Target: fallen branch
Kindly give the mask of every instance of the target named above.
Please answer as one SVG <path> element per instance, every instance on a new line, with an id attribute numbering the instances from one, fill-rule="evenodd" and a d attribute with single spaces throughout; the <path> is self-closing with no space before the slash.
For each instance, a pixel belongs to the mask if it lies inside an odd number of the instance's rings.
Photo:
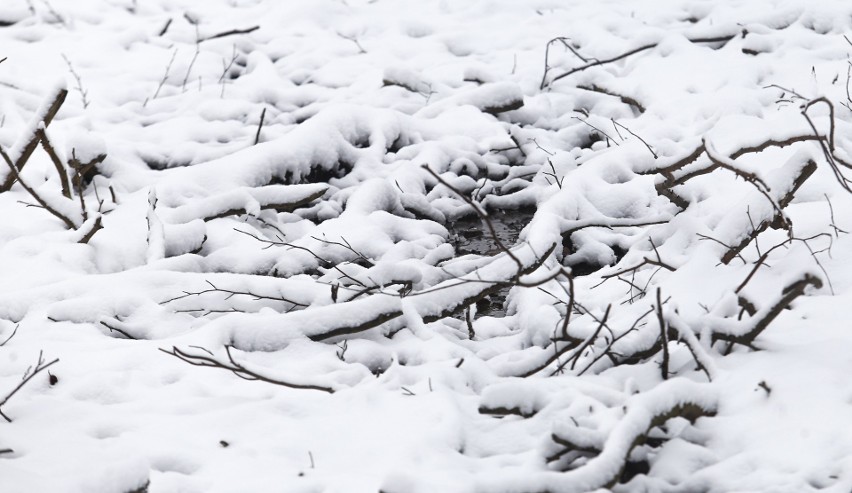
<path id="1" fill-rule="evenodd" d="M 764 231 L 770 227 L 783 227 L 788 224 L 783 214 L 783 208 L 787 206 L 792 200 L 795 194 L 804 183 L 816 170 L 816 163 L 812 160 L 808 160 L 804 165 L 799 168 L 791 183 L 787 184 L 787 189 L 782 191 L 773 191 L 768 190 L 760 192 L 771 202 L 776 212 L 775 216 L 771 219 L 763 220 L 736 244 L 730 246 L 729 250 L 721 257 L 722 263 L 727 265 L 732 260 Z"/>
<path id="2" fill-rule="evenodd" d="M 645 112 L 646 108 L 634 98 L 614 92 L 610 90 L 594 84 L 590 85 L 580 85 L 576 88 L 583 90 L 606 95 L 617 98 L 626 104 L 635 108 L 640 114 Z"/>
<path id="3" fill-rule="evenodd" d="M 36 135 L 40 141 L 43 148 L 50 158 L 56 169 L 60 179 L 62 194 L 67 198 L 71 199 L 71 191 L 67 171 L 58 156 L 54 148 L 50 142 L 43 127 L 39 127 L 36 131 Z"/>
<path id="4" fill-rule="evenodd" d="M 670 419 L 680 417 L 692 422 L 702 417 L 711 417 L 715 415 L 718 407 L 718 399 L 715 392 L 705 384 L 698 384 L 682 379 L 674 379 L 657 386 L 652 390 L 634 397 L 628 401 L 624 416 L 615 426 L 604 443 L 600 453 L 578 468 L 567 472 L 546 471 L 520 475 L 493 473 L 481 480 L 476 490 L 484 492 L 510 491 L 519 492 L 542 492 L 579 493 L 611 488 L 618 483 L 634 448 L 645 442 L 654 428 L 664 425 Z M 530 491 L 529 485 L 531 481 L 540 486 Z"/>
<path id="5" fill-rule="evenodd" d="M 328 186 L 317 184 L 303 184 L 299 185 L 270 185 L 259 187 L 243 187 L 208 197 L 168 210 L 167 214 L 172 223 L 184 223 L 199 218 L 205 221 L 233 216 L 245 215 L 250 213 L 248 204 L 255 204 L 260 211 L 269 209 L 279 212 L 291 212 L 310 203 L 324 195 L 328 191 Z"/>
<path id="6" fill-rule="evenodd" d="M 668 325 L 663 314 L 663 304 L 661 300 L 661 289 L 658 287 L 656 291 L 656 310 L 660 333 L 660 344 L 662 351 L 662 361 L 660 366 L 661 370 L 661 376 L 663 380 L 667 380 L 669 376 L 669 354 L 668 345 L 669 341 L 668 336 Z"/>
<path id="7" fill-rule="evenodd" d="M 162 305 L 190 297 L 194 297 L 209 293 L 221 293 L 226 294 L 225 300 L 228 300 L 235 296 L 246 296 L 250 297 L 255 301 L 264 300 L 285 302 L 289 303 L 295 307 L 307 307 L 307 304 L 297 302 L 281 296 L 273 296 L 260 294 L 247 290 L 243 291 L 220 288 L 214 285 L 210 280 L 205 281 L 211 288 L 194 292 L 184 291 L 184 294 L 164 301 L 160 303 Z"/>
<path id="8" fill-rule="evenodd" d="M 68 92 L 66 88 L 58 88 L 49 103 L 43 106 L 40 112 L 35 115 L 30 123 L 33 133 L 14 160 L 14 166 L 17 171 L 22 170 L 30 157 L 37 147 L 40 139 L 36 133 L 41 122 L 46 127 L 50 124 L 66 99 Z M 17 174 L 9 173 L 5 177 L 0 185 L 0 192 L 5 192 L 11 189 L 12 186 L 17 178 Z"/>
<path id="9" fill-rule="evenodd" d="M 6 421 L 11 423 L 12 419 L 2 411 L 2 407 L 22 388 L 37 375 L 59 361 L 58 358 L 47 363 L 43 358 L 43 351 L 40 351 L 36 365 L 33 367 L 29 367 L 25 372 L 20 383 L 5 396 L 0 402 L 0 414 Z"/>
<path id="10" fill-rule="evenodd" d="M 806 288 L 810 287 L 821 288 L 823 284 L 819 278 L 811 274 L 804 274 L 800 279 L 787 286 L 782 290 L 780 298 L 772 305 L 760 311 L 746 323 L 720 330 L 714 330 L 712 337 L 713 342 L 724 341 L 751 347 L 754 341 L 769 325 L 775 318 L 797 298 L 803 295 Z"/>
<path id="11" fill-rule="evenodd" d="M 257 145 L 260 141 L 261 132 L 264 122 L 266 111 L 266 110 L 265 106 L 262 110 L 262 111 L 257 129 L 254 142 L 254 145 Z"/>
<path id="12" fill-rule="evenodd" d="M 218 33 L 213 35 L 202 38 L 200 38 L 198 42 L 202 42 L 229 36 L 233 35 L 246 34 L 253 32 L 261 27 L 257 25 L 248 28 L 242 29 L 235 29 Z"/>
<path id="13" fill-rule="evenodd" d="M 98 215 L 93 221 L 89 221 L 90 227 L 82 236 L 78 241 L 78 243 L 83 244 L 87 244 L 95 234 L 103 228 L 102 216 Z M 81 231 L 86 224 L 85 222 L 77 231 Z"/>
<path id="14" fill-rule="evenodd" d="M 208 356 L 188 353 L 179 349 L 175 345 L 171 350 L 167 350 L 160 348 L 161 351 L 194 366 L 223 369 L 232 372 L 237 376 L 246 380 L 255 381 L 260 381 L 294 389 L 315 390 L 334 394 L 335 390 L 329 387 L 315 385 L 294 383 L 265 376 L 248 369 L 242 364 L 235 361 L 231 352 L 231 346 L 226 345 L 225 349 L 227 357 L 227 361 L 223 361 L 215 358 L 211 352 L 202 348 L 198 348 L 210 355 Z"/>
<path id="15" fill-rule="evenodd" d="M 595 59 L 581 66 L 569 70 L 555 77 L 547 83 L 544 83 L 544 78 L 541 86 L 541 90 L 566 77 L 593 67 L 599 66 L 618 61 L 628 57 L 654 48 L 658 46 L 659 42 L 655 42 L 635 48 L 614 57 L 601 60 Z M 687 40 L 694 44 L 703 43 L 727 43 L 738 36 L 745 35 L 744 30 L 735 34 L 715 37 L 707 37 L 687 38 Z"/>
<path id="16" fill-rule="evenodd" d="M 771 253 L 778 249 L 783 247 L 785 248 L 794 241 L 800 241 L 806 244 L 809 241 L 823 236 L 827 236 L 829 233 L 820 233 L 807 238 L 797 238 L 795 237 L 789 238 L 777 244 L 770 248 L 759 257 L 757 261 L 754 262 L 754 266 L 750 272 L 735 290 L 734 293 L 740 293 L 760 268 L 765 265 Z"/>
<path id="17" fill-rule="evenodd" d="M 7 165 L 10 171 L 10 175 L 12 182 L 17 181 L 36 201 L 39 205 L 64 223 L 68 229 L 75 229 L 79 225 L 66 215 L 59 211 L 56 207 L 52 206 L 21 178 L 18 171 L 6 152 L 0 147 L 0 155 Z"/>
<path id="18" fill-rule="evenodd" d="M 132 340 L 139 340 L 139 338 L 131 334 L 125 330 L 120 328 L 113 323 L 102 320 L 99 323 L 105 327 L 111 331 L 109 332 L 114 332 L 118 333 L 122 335 L 126 338 Z"/>

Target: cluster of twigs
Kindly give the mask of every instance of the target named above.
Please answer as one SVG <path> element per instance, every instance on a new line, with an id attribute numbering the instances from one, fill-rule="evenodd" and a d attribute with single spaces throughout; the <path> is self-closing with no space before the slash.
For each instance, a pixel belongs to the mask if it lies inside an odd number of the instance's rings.
<path id="1" fill-rule="evenodd" d="M 100 214 L 89 222 L 89 213 L 85 200 L 84 192 L 86 184 L 91 181 L 96 171 L 96 166 L 107 157 L 102 154 L 87 162 L 81 162 L 74 151 L 66 166 L 49 139 L 46 129 L 61 107 L 67 96 L 67 90 L 63 88 L 56 91 L 52 96 L 45 112 L 37 116 L 38 120 L 26 142 L 18 152 L 17 156 L 14 160 L 4 149 L 0 148 L 0 156 L 9 170 L 0 186 L 0 192 L 9 191 L 16 182 L 30 194 L 39 206 L 61 221 L 67 229 L 77 230 L 81 233 L 78 242 L 86 244 L 102 227 L 102 219 Z M 41 193 L 20 174 L 39 144 L 43 148 L 54 166 L 60 181 L 61 197 L 53 197 Z M 75 194 L 79 203 L 79 214 L 73 214 Z M 69 169 L 73 171 L 73 176 L 69 177 Z"/>

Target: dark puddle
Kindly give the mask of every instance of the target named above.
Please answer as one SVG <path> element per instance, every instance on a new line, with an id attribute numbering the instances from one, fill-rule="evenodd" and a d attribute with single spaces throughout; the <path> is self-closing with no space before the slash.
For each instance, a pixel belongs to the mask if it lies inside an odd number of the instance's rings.
<path id="1" fill-rule="evenodd" d="M 458 256 L 470 254 L 489 256 L 496 255 L 501 251 L 494 239 L 487 224 L 476 215 L 469 215 L 458 219 L 446 226 L 450 233 L 450 242 L 454 247 Z M 489 212 L 489 218 L 497 237 L 503 245 L 510 248 L 516 244 L 521 231 L 531 220 L 535 212 L 535 207 L 526 207 L 521 209 L 511 210 L 498 210 Z M 506 316 L 505 301 L 510 288 L 508 286 L 476 303 L 477 316 L 485 316 L 502 317 Z"/>

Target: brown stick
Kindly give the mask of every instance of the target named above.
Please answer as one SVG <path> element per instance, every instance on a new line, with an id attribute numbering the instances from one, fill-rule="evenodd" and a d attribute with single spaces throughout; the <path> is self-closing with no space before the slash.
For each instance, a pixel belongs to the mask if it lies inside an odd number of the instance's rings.
<path id="1" fill-rule="evenodd" d="M 266 112 L 266 108 L 264 107 L 261 114 L 260 119 L 255 138 L 254 142 L 254 146 L 258 144 L 260 140 L 261 131 L 264 123 L 265 114 Z"/>
<path id="2" fill-rule="evenodd" d="M 739 255 L 741 251 L 745 248 L 764 231 L 776 221 L 761 221 L 740 243 L 731 246 L 727 252 L 721 258 L 722 263 L 726 265 Z M 774 206 L 782 209 L 788 205 L 793 198 L 795 193 L 801 186 L 816 170 L 816 162 L 809 160 L 794 180 L 786 194 L 783 195 Z"/>
<path id="3" fill-rule="evenodd" d="M 661 289 L 658 287 L 656 291 L 656 298 L 657 304 L 656 309 L 660 332 L 660 341 L 663 357 L 661 365 L 661 375 L 663 380 L 667 380 L 669 373 L 669 362 L 668 339 L 667 335 L 668 327 L 663 314 L 663 310 L 661 298 Z"/>
<path id="4" fill-rule="evenodd" d="M 261 27 L 257 25 L 249 28 L 241 29 L 235 29 L 218 33 L 204 38 L 199 39 L 199 43 L 205 41 L 216 39 L 233 35 L 243 34 L 247 34 L 253 32 Z"/>
<path id="5" fill-rule="evenodd" d="M 36 136 L 40 141 L 44 149 L 49 156 L 55 167 L 59 176 L 63 195 L 67 198 L 71 199 L 71 191 L 67 172 L 63 164 L 49 140 L 44 129 L 40 128 L 36 130 Z"/>
<path id="6" fill-rule="evenodd" d="M 759 319 L 755 321 L 750 329 L 741 335 L 736 335 L 719 332 L 713 332 L 712 341 L 727 341 L 747 346 L 751 346 L 753 342 L 785 308 L 797 298 L 802 295 L 807 287 L 812 286 L 818 289 L 822 287 L 822 281 L 818 278 L 810 274 L 805 274 L 802 278 L 794 282 L 783 289 L 781 298 L 764 313 Z"/>
<path id="7" fill-rule="evenodd" d="M 68 91 L 63 88 L 56 93 L 48 109 L 42 117 L 45 127 L 49 125 L 61 107 L 67 97 Z M 24 147 L 20 155 L 14 165 L 17 171 L 23 169 L 27 161 L 35 150 L 39 142 L 38 136 L 34 134 L 31 139 Z M 10 173 L 0 185 L 0 192 L 8 191 L 12 186 L 17 176 Z"/>
<path id="8" fill-rule="evenodd" d="M 92 225 L 91 229 L 82 236 L 78 243 L 83 244 L 87 244 L 91 239 L 99 230 L 103 229 L 102 218 L 101 216 L 98 216 Z"/>

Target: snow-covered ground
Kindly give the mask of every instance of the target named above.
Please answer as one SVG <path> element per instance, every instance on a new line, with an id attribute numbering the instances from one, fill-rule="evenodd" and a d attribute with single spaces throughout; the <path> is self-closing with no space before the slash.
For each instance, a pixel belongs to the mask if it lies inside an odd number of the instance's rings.
<path id="1" fill-rule="evenodd" d="M 0 10 L 0 302 L 0 413 L 0 480 L 0 492 L 11 492 L 482 492 L 849 492 L 852 488 L 852 198 L 852 3 L 828 0 L 729 1 L 381 0 L 3 0 Z"/>

